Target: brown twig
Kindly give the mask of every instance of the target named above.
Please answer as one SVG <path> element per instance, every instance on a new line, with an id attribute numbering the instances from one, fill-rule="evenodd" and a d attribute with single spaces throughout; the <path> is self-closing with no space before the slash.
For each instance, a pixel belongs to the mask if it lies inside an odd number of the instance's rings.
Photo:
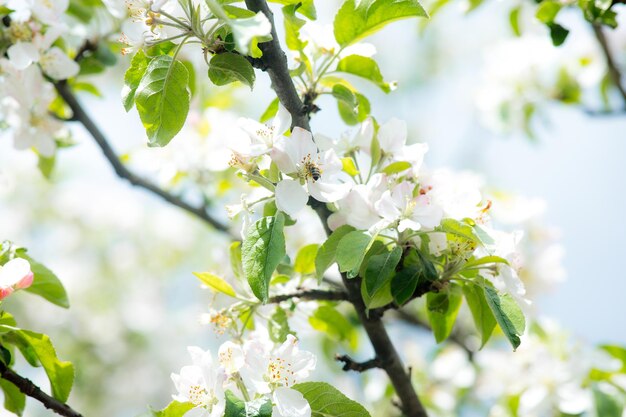
<path id="1" fill-rule="evenodd" d="M 23 394 L 36 400 L 43 404 L 46 408 L 51 410 L 60 415 L 68 417 L 82 417 L 81 414 L 73 409 L 68 405 L 52 397 L 44 392 L 30 380 L 21 376 L 9 368 L 0 360 L 0 376 L 4 379 L 15 385 Z"/>
<path id="2" fill-rule="evenodd" d="M 626 109 L 626 88 L 622 83 L 622 74 L 617 64 L 614 59 L 602 27 L 601 24 L 593 23 L 592 28 L 605 57 L 608 69 L 608 73 L 611 80 L 620 93 L 624 102 L 624 106 Z"/>
<path id="3" fill-rule="evenodd" d="M 383 367 L 383 362 L 380 358 L 376 357 L 367 361 L 363 362 L 358 362 L 353 360 L 350 356 L 346 355 L 336 355 L 335 360 L 344 364 L 341 370 L 348 371 L 364 372 L 370 369 Z"/>
<path id="4" fill-rule="evenodd" d="M 124 166 L 104 135 L 87 113 L 86 113 L 66 82 L 61 81 L 54 84 L 58 93 L 74 113 L 70 120 L 75 120 L 82 124 L 94 139 L 113 168 L 115 172 L 119 177 L 127 180 L 133 185 L 145 189 L 162 198 L 166 201 L 194 215 L 210 225 L 217 230 L 228 234 L 237 239 L 236 235 L 232 235 L 227 226 L 208 213 L 208 207 L 204 206 L 194 206 L 188 203 L 179 197 L 163 189 L 151 182 L 137 175 Z"/>
<path id="5" fill-rule="evenodd" d="M 352 303 L 375 351 L 377 357 L 385 359 L 383 367 L 402 403 L 402 410 L 407 417 L 426 417 L 427 414 L 412 384 L 410 376 L 406 370 L 394 346 L 380 317 L 369 316 L 361 296 L 360 279 L 348 279 L 346 275 L 342 273 L 342 280 L 347 291 L 348 300 Z M 272 40 L 258 45 L 263 54 L 261 58 L 272 83 L 272 87 L 283 105 L 291 114 L 294 127 L 299 127 L 311 131 L 306 109 L 296 90 L 289 73 L 286 56 L 280 45 L 276 31 L 272 12 L 265 0 L 246 0 L 246 5 L 251 11 L 264 13 L 272 25 Z M 308 203 L 317 213 L 326 231 L 329 235 L 328 219 L 330 212 L 326 205 L 311 198 Z"/>
<path id="6" fill-rule="evenodd" d="M 342 291 L 333 291 L 314 289 L 309 289 L 307 290 L 301 290 L 293 293 L 277 295 L 269 298 L 269 303 L 278 303 L 296 298 L 303 300 L 334 301 L 347 301 L 347 294 Z"/>

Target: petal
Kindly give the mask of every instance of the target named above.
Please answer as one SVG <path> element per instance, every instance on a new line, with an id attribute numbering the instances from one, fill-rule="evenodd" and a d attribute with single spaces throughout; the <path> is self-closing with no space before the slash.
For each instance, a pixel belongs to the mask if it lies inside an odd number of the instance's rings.
<path id="1" fill-rule="evenodd" d="M 56 47 L 54 47 L 44 53 L 41 58 L 40 63 L 44 72 L 53 79 L 61 80 L 70 78 L 78 74 L 80 67 L 75 61 L 71 59 L 60 49 Z"/>
<path id="2" fill-rule="evenodd" d="M 0 270 L 0 287 L 11 287 L 17 284 L 31 273 L 30 265 L 29 262 L 24 259 L 20 258 L 14 258 L 5 264 Z"/>
<path id="3" fill-rule="evenodd" d="M 398 230 L 399 232 L 403 232 L 406 230 L 411 230 L 416 231 L 420 230 L 421 226 L 421 224 L 417 222 L 410 219 L 404 219 L 399 222 L 398 226 Z"/>
<path id="4" fill-rule="evenodd" d="M 34 278 L 34 274 L 31 272 L 24 277 L 15 285 L 16 289 L 24 289 L 29 287 L 32 285 Z"/>
<path id="5" fill-rule="evenodd" d="M 311 409 L 309 404 L 301 393 L 292 389 L 283 387 L 278 387 L 273 394 L 273 399 L 275 406 L 273 414 L 274 417 L 311 417 Z"/>
<path id="6" fill-rule="evenodd" d="M 275 162 L 281 172 L 288 174 L 296 173 L 297 169 L 295 160 L 291 157 L 289 148 L 292 146 L 293 138 L 281 137 L 275 142 L 273 147 L 270 152 L 270 156 L 273 162 Z"/>
<path id="7" fill-rule="evenodd" d="M 253 38 L 266 36 L 270 34 L 272 26 L 266 16 L 259 11 L 255 16 L 247 18 L 235 19 L 229 21 L 232 32 L 234 36 L 238 51 L 248 56 L 250 46 Z"/>
<path id="8" fill-rule="evenodd" d="M 371 146 L 372 139 L 374 134 L 374 124 L 372 118 L 368 117 L 361 125 L 359 130 L 355 136 L 353 140 L 353 145 L 363 149 L 369 150 Z"/>
<path id="9" fill-rule="evenodd" d="M 289 179 L 285 179 L 277 184 L 275 190 L 277 208 L 292 217 L 296 216 L 299 211 L 304 208 L 308 200 L 308 196 L 306 192 L 299 182 Z"/>
<path id="10" fill-rule="evenodd" d="M 306 157 L 310 156 L 313 162 L 317 162 L 315 160 L 317 156 L 317 147 L 314 142 L 311 133 L 308 131 L 297 126 L 293 131 L 290 139 L 291 145 L 288 149 L 290 156 L 294 162 L 299 163 Z"/>
<path id="11" fill-rule="evenodd" d="M 278 109 L 277 113 L 272 122 L 272 129 L 275 137 L 281 135 L 291 128 L 292 120 L 291 114 L 287 110 L 279 101 Z"/>
<path id="12" fill-rule="evenodd" d="M 8 48 L 7 53 L 10 61 L 16 69 L 23 70 L 33 63 L 39 60 L 39 52 L 35 45 L 31 43 L 27 42 L 18 42 Z"/>
<path id="13" fill-rule="evenodd" d="M 387 190 L 383 194 L 379 200 L 375 204 L 375 208 L 378 214 L 385 219 L 389 221 L 393 221 L 397 219 L 400 215 L 400 211 L 398 207 L 394 203 L 391 196 L 391 192 Z"/>
<path id="14" fill-rule="evenodd" d="M 406 142 L 407 134 L 407 127 L 406 122 L 395 118 L 393 118 L 381 126 L 378 133 L 378 138 L 380 143 L 381 149 L 394 154 L 401 151 Z"/>
<path id="15" fill-rule="evenodd" d="M 310 194 L 312 196 L 317 200 L 323 202 L 335 202 L 347 196 L 351 189 L 351 185 L 347 183 L 335 184 L 319 181 L 314 182 L 310 180 L 307 183 L 307 187 Z"/>

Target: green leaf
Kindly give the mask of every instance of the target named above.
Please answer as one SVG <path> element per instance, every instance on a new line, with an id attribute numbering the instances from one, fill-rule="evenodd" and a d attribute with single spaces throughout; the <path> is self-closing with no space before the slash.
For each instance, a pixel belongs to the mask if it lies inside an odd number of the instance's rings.
<path id="1" fill-rule="evenodd" d="M 255 73 L 253 68 L 249 61 L 243 56 L 239 54 L 229 52 L 225 52 L 213 56 L 210 62 L 208 73 L 210 80 L 216 85 L 221 86 L 238 81 L 244 83 L 252 89 L 255 79 Z"/>
<path id="2" fill-rule="evenodd" d="M 262 124 L 263 123 L 269 120 L 274 117 L 277 113 L 279 106 L 279 102 L 278 98 L 275 98 L 275 99 L 271 101 L 267 108 L 261 116 L 259 120 Z"/>
<path id="3" fill-rule="evenodd" d="M 387 284 L 389 284 L 402 255 L 402 248 L 395 246 L 392 251 L 383 254 L 372 256 L 368 261 L 364 277 L 364 281 L 368 295 L 372 297 Z"/>
<path id="4" fill-rule="evenodd" d="M 306 46 L 306 42 L 303 42 L 300 38 L 300 30 L 305 23 L 305 20 L 298 18 L 295 14 L 297 9 L 300 8 L 301 3 L 295 4 L 284 6 L 283 9 L 286 45 L 290 49 L 296 51 L 301 51 Z"/>
<path id="5" fill-rule="evenodd" d="M 191 409 L 195 408 L 195 405 L 190 402 L 185 402 L 171 401 L 167 407 L 161 410 L 151 410 L 152 417 L 181 417 Z"/>
<path id="6" fill-rule="evenodd" d="M 242 247 L 242 260 L 244 273 L 253 292 L 263 303 L 267 302 L 269 291 L 269 285 L 273 272 L 286 255 L 285 242 L 283 231 L 284 225 L 284 215 L 280 212 L 275 216 L 262 218 L 255 222 L 250 228 L 244 240 Z"/>
<path id="7" fill-rule="evenodd" d="M 282 343 L 286 340 L 288 335 L 293 333 L 289 326 L 287 314 L 280 306 L 276 306 L 273 314 L 268 322 L 268 332 L 271 340 L 277 343 Z"/>
<path id="8" fill-rule="evenodd" d="M 327 305 L 321 305 L 309 318 L 309 322 L 312 328 L 325 333 L 332 337 L 334 339 L 342 341 L 348 341 L 352 347 L 355 347 L 358 336 L 351 322 L 334 307 Z"/>
<path id="9" fill-rule="evenodd" d="M 477 243 L 481 243 L 480 239 L 476 235 L 472 227 L 453 219 L 443 219 L 440 225 L 437 229 L 440 231 L 457 236 L 472 242 Z"/>
<path id="10" fill-rule="evenodd" d="M 0 388 L 2 389 L 4 396 L 4 408 L 9 411 L 19 416 L 22 416 L 25 408 L 26 400 L 26 396 L 12 383 L 4 379 L 0 379 Z"/>
<path id="11" fill-rule="evenodd" d="M 29 355 L 34 355 L 45 371 L 50 382 L 53 397 L 62 402 L 66 402 L 68 398 L 73 384 L 74 376 L 74 369 L 72 363 L 59 360 L 50 339 L 47 335 L 25 330 L 13 328 L 11 333 L 17 341 L 21 342 L 21 346 L 17 345 L 24 355 L 26 347 L 29 357 L 24 357 L 32 364 L 33 358 Z"/>
<path id="12" fill-rule="evenodd" d="M 408 169 L 412 166 L 409 162 L 403 161 L 397 161 L 390 164 L 383 169 L 382 172 L 388 175 L 390 175 L 402 172 Z"/>
<path id="13" fill-rule="evenodd" d="M 562 45 L 565 41 L 569 33 L 569 30 L 560 25 L 556 23 L 552 23 L 548 25 L 550 30 L 550 35 L 554 46 L 558 46 Z"/>
<path id="14" fill-rule="evenodd" d="M 593 394 L 595 406 L 596 414 L 599 417 L 622 417 L 624 406 L 621 401 L 598 388 L 598 386 L 593 386 Z"/>
<path id="15" fill-rule="evenodd" d="M 515 7 L 510 11 L 509 16 L 509 22 L 512 30 L 515 36 L 519 37 L 521 36 L 520 17 L 521 7 L 520 6 L 516 7 Z"/>
<path id="16" fill-rule="evenodd" d="M 347 397 L 342 393 L 328 383 L 320 382 L 307 382 L 294 385 L 292 388 L 300 392 L 309 403 L 312 412 L 311 417 L 371 417 L 369 413 L 363 406 Z"/>
<path id="17" fill-rule="evenodd" d="M 561 3 L 555 1 L 545 0 L 540 3 L 538 7 L 535 15 L 538 20 L 545 24 L 553 23 L 555 19 L 562 7 Z"/>
<path id="18" fill-rule="evenodd" d="M 229 250 L 230 256 L 230 262 L 231 268 L 234 274 L 238 278 L 245 278 L 245 275 L 243 271 L 242 259 L 241 242 L 237 241 L 231 243 Z"/>
<path id="19" fill-rule="evenodd" d="M 339 242 L 337 246 L 336 257 L 339 268 L 341 272 L 348 272 L 348 277 L 353 278 L 357 275 L 362 261 L 373 239 L 370 235 L 363 231 L 353 231 L 346 234 Z"/>
<path id="20" fill-rule="evenodd" d="M 38 154 L 38 162 L 37 166 L 41 173 L 46 179 L 50 180 L 52 176 L 56 162 L 56 155 L 48 157 Z"/>
<path id="21" fill-rule="evenodd" d="M 319 246 L 318 244 L 310 244 L 300 249 L 296 256 L 294 264 L 294 271 L 304 275 L 308 274 L 312 274 L 316 271 L 315 262 Z"/>
<path id="22" fill-rule="evenodd" d="M 140 49 L 133 57 L 124 77 L 124 86 L 122 90 L 122 102 L 127 113 L 134 106 L 135 94 L 141 80 L 149 64 L 150 60 L 143 51 Z"/>
<path id="23" fill-rule="evenodd" d="M 427 314 L 437 343 L 441 343 L 450 335 L 458 313 L 462 300 L 462 296 L 456 291 L 456 287 L 452 287 L 448 291 L 436 293 L 429 292 L 427 295 Z"/>
<path id="24" fill-rule="evenodd" d="M 484 289 L 486 300 L 498 324 L 513 347 L 514 351 L 520 344 L 520 336 L 523 334 L 525 326 L 525 319 L 523 313 L 518 305 L 512 297 L 508 294 L 500 295 L 493 287 L 486 285 Z"/>
<path id="25" fill-rule="evenodd" d="M 489 306 L 485 297 L 485 292 L 481 286 L 468 283 L 462 287 L 465 298 L 469 307 L 477 330 L 481 338 L 481 348 L 485 346 L 491 335 L 496 325 L 496 320 Z"/>
<path id="26" fill-rule="evenodd" d="M 390 84 L 384 81 L 378 65 L 374 59 L 368 57 L 356 55 L 350 55 L 340 60 L 337 66 L 337 71 L 348 73 L 371 81 L 379 87 L 386 93 L 389 93 L 392 89 Z"/>
<path id="27" fill-rule="evenodd" d="M 395 301 L 398 305 L 402 305 L 411 299 L 415 291 L 420 280 L 423 279 L 423 271 L 420 265 L 410 265 L 395 274 L 391 281 L 391 293 Z"/>
<path id="28" fill-rule="evenodd" d="M 224 417 L 271 417 L 272 413 L 272 403 L 270 399 L 265 396 L 253 401 L 246 402 L 238 398 L 228 389 L 225 394 L 226 398 L 226 404 Z"/>
<path id="29" fill-rule="evenodd" d="M 316 11 L 314 4 L 314 0 L 268 0 L 273 3 L 277 3 L 283 5 L 299 5 L 297 12 L 311 20 L 316 20 L 317 16 Z"/>
<path id="30" fill-rule="evenodd" d="M 321 279 L 328 268 L 335 262 L 337 247 L 342 238 L 351 232 L 355 230 L 352 226 L 344 225 L 335 230 L 320 247 L 317 253 L 315 261 L 316 274 L 319 280 Z"/>
<path id="31" fill-rule="evenodd" d="M 477 267 L 478 266 L 489 264 L 503 263 L 504 264 L 509 265 L 509 262 L 505 259 L 497 256 L 491 255 L 492 256 L 487 256 L 480 258 L 471 260 L 466 263 L 463 267 L 464 269 Z"/>
<path id="32" fill-rule="evenodd" d="M 149 146 L 166 146 L 182 128 L 186 119 L 189 110 L 190 94 L 188 89 L 189 75 L 185 66 L 179 61 L 174 61 L 169 55 L 155 57 L 149 64 L 137 88 L 135 95 L 135 103 L 149 140 Z"/>
<path id="33" fill-rule="evenodd" d="M 215 291 L 220 292 L 227 295 L 232 297 L 236 297 L 236 293 L 232 286 L 227 282 L 223 279 L 213 274 L 206 272 L 201 273 L 193 272 L 194 275 L 203 283 Z"/>
<path id="34" fill-rule="evenodd" d="M 25 259 L 30 263 L 34 278 L 32 285 L 24 290 L 37 295 L 58 306 L 68 309 L 70 305 L 66 291 L 58 277 L 49 269 L 26 254 L 25 249 L 19 249 L 15 252 L 17 257 Z"/>
<path id="35" fill-rule="evenodd" d="M 362 0 L 356 3 L 356 0 L 347 0 L 340 9 L 337 14 L 334 21 L 334 31 L 335 37 L 340 46 L 346 46 L 374 33 L 390 23 L 397 20 L 414 17 L 426 17 L 429 15 L 417 0 Z"/>

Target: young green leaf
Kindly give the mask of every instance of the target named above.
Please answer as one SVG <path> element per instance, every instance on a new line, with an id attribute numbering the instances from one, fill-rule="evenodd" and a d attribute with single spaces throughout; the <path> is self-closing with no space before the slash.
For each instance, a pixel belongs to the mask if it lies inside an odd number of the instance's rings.
<path id="1" fill-rule="evenodd" d="M 381 171 L 387 175 L 390 175 L 402 172 L 408 169 L 412 166 L 409 162 L 403 161 L 396 161 L 386 166 L 386 167 Z"/>
<path id="2" fill-rule="evenodd" d="M 242 249 L 242 260 L 244 273 L 253 292 L 263 303 L 267 302 L 269 291 L 269 285 L 273 272 L 286 255 L 285 242 L 283 231 L 285 218 L 283 214 L 279 212 L 276 216 L 261 218 L 251 226 L 243 242 Z"/>
<path id="3" fill-rule="evenodd" d="M 394 275 L 391 281 L 391 293 L 396 303 L 401 306 L 410 300 L 415 291 L 420 280 L 424 279 L 423 272 L 421 265 L 409 265 Z"/>
<path id="4" fill-rule="evenodd" d="M 236 397 L 232 391 L 227 390 L 225 394 L 226 398 L 226 404 L 224 417 L 272 417 L 272 403 L 270 399 L 266 397 L 262 397 L 256 400 L 246 402 Z"/>
<path id="5" fill-rule="evenodd" d="M 340 9 L 337 14 L 334 21 L 334 31 L 335 37 L 340 46 L 346 46 L 374 33 L 390 23 L 397 20 L 414 17 L 428 17 L 427 13 L 418 0 L 362 0 L 357 2 L 356 0 L 347 0 Z"/>
<path id="6" fill-rule="evenodd" d="M 69 308 L 69 301 L 66 291 L 58 277 L 49 269 L 29 256 L 24 249 L 18 249 L 15 256 L 27 260 L 30 264 L 34 277 L 33 284 L 29 287 L 24 290 L 37 295 L 58 306 L 65 308 Z"/>
<path id="7" fill-rule="evenodd" d="M 155 58 L 150 62 L 137 88 L 135 95 L 135 103 L 149 140 L 148 146 L 165 146 L 170 142 L 183 126 L 189 110 L 190 98 L 190 93 L 188 89 L 189 75 L 187 70 L 181 62 L 167 55 L 163 55 Z"/>
<path id="8" fill-rule="evenodd" d="M 311 317 L 309 317 L 309 322 L 312 328 L 325 333 L 334 339 L 342 341 L 348 341 L 352 347 L 356 347 L 357 339 L 358 335 L 355 329 L 348 319 L 335 308 L 329 305 L 320 305 Z"/>
<path id="9" fill-rule="evenodd" d="M 300 8 L 301 3 L 283 6 L 283 9 L 286 45 L 290 49 L 296 51 L 301 51 L 306 46 L 306 42 L 303 42 L 300 38 L 300 30 L 306 21 L 296 16 L 296 10 Z"/>
<path id="10" fill-rule="evenodd" d="M 13 328 L 11 334 L 13 338 L 8 339 L 20 349 L 24 356 L 31 365 L 35 365 L 40 364 L 44 369 L 49 379 L 53 397 L 62 402 L 66 402 L 69 396 L 74 380 L 74 368 L 71 363 L 59 360 L 55 350 L 50 339 L 47 335 L 21 329 Z"/>
<path id="11" fill-rule="evenodd" d="M 122 91 L 122 102 L 127 113 L 134 106 L 135 94 L 141 80 L 149 64 L 150 60 L 143 51 L 141 48 L 133 57 L 124 77 L 124 85 Z"/>
<path id="12" fill-rule="evenodd" d="M 14 384 L 4 379 L 0 379 L 0 387 L 4 395 L 4 408 L 9 411 L 21 417 L 25 409 L 26 397 Z"/>
<path id="13" fill-rule="evenodd" d="M 608 394 L 602 390 L 597 386 L 593 386 L 593 395 L 595 406 L 596 415 L 599 417 L 619 417 L 623 416 L 624 405 L 622 401 L 614 396 Z"/>
<path id="14" fill-rule="evenodd" d="M 374 59 L 368 57 L 357 55 L 350 55 L 340 60 L 337 66 L 337 71 L 348 73 L 371 81 L 379 87 L 386 93 L 389 93 L 392 89 L 390 84 L 384 81 L 378 65 Z"/>
<path id="15" fill-rule="evenodd" d="M 339 268 L 341 272 L 348 272 L 348 277 L 353 278 L 357 275 L 362 261 L 373 239 L 370 235 L 363 231 L 353 231 L 345 235 L 339 242 L 337 246 L 336 257 Z"/>
<path id="16" fill-rule="evenodd" d="M 461 294 L 454 287 L 445 292 L 434 293 L 430 292 L 427 295 L 427 314 L 437 343 L 441 343 L 450 335 L 458 313 L 461 304 L 462 298 Z"/>
<path id="17" fill-rule="evenodd" d="M 242 55 L 229 52 L 225 52 L 213 56 L 210 62 L 208 73 L 210 80 L 216 85 L 221 86 L 238 81 L 248 86 L 252 89 L 255 79 L 255 73 L 253 68 L 249 61 Z"/>
<path id="18" fill-rule="evenodd" d="M 477 330 L 481 338 L 481 349 L 487 343 L 496 325 L 496 320 L 489 306 L 485 297 L 485 292 L 481 286 L 473 283 L 468 283 L 462 287 L 465 298 L 469 307 Z"/>
<path id="19" fill-rule="evenodd" d="M 335 230 L 320 247 L 317 253 L 315 261 L 316 274 L 319 280 L 321 279 L 328 268 L 335 262 L 337 247 L 342 238 L 351 232 L 355 230 L 352 226 L 344 225 Z"/>
<path id="20" fill-rule="evenodd" d="M 213 290 L 227 295 L 232 297 L 236 297 L 236 293 L 232 286 L 227 282 L 223 279 L 213 274 L 206 272 L 201 273 L 193 272 L 193 273 L 202 283 L 206 285 Z"/>
<path id="21" fill-rule="evenodd" d="M 282 343 L 286 340 L 288 335 L 293 333 L 289 326 L 288 319 L 286 312 L 280 306 L 276 306 L 276 307 L 268 322 L 268 332 L 271 340 L 277 343 Z"/>
<path id="22" fill-rule="evenodd" d="M 371 417 L 369 413 L 363 406 L 347 397 L 342 393 L 328 383 L 320 382 L 305 382 L 293 386 L 294 389 L 300 392 L 309 403 L 311 410 L 311 417 Z"/>
<path id="23" fill-rule="evenodd" d="M 305 246 L 298 251 L 294 264 L 294 271 L 304 275 L 307 274 L 312 274 L 316 271 L 315 266 L 315 260 L 318 252 L 319 246 L 318 244 L 312 244 Z"/>
<path id="24" fill-rule="evenodd" d="M 402 254 L 402 249 L 396 246 L 392 251 L 378 255 L 372 256 L 369 260 L 365 272 L 364 281 L 368 295 L 372 297 L 383 287 L 390 282 L 394 274 L 395 269 L 399 262 Z"/>
<path id="25" fill-rule="evenodd" d="M 167 405 L 167 407 L 161 410 L 151 410 L 152 417 L 183 417 L 187 412 L 196 406 L 190 402 L 179 402 L 174 400 Z"/>
<path id="26" fill-rule="evenodd" d="M 525 318 L 523 313 L 514 299 L 508 294 L 500 295 L 493 287 L 486 285 L 484 289 L 486 300 L 498 324 L 513 347 L 514 351 L 520 344 L 520 336 L 523 334 L 525 326 Z"/>

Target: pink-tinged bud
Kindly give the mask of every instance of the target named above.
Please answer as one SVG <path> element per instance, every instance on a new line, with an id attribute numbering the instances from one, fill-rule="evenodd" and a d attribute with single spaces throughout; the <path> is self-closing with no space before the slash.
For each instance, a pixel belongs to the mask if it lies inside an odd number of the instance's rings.
<path id="1" fill-rule="evenodd" d="M 32 271 L 31 271 L 19 281 L 18 282 L 15 286 L 16 289 L 24 289 L 30 287 L 32 284 L 34 279 L 34 275 Z"/>
<path id="2" fill-rule="evenodd" d="M 0 301 L 3 300 L 12 294 L 14 290 L 13 289 L 12 287 L 3 287 L 5 288 L 0 288 Z"/>

